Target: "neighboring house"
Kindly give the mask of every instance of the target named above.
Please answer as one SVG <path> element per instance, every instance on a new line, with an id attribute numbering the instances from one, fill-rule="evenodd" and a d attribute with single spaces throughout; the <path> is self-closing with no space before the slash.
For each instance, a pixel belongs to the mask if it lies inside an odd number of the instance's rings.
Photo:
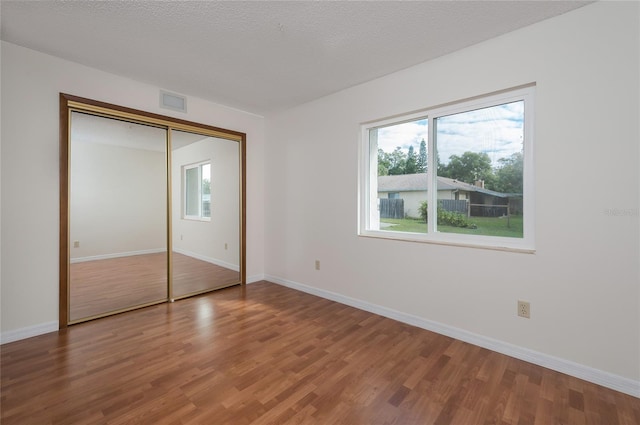
<path id="1" fill-rule="evenodd" d="M 521 194 L 503 193 L 485 189 L 483 181 L 479 181 L 475 185 L 444 177 L 438 177 L 437 187 L 439 200 L 452 200 L 467 201 L 464 203 L 458 203 L 458 208 L 463 204 L 468 216 L 500 216 L 506 214 L 506 208 L 502 207 L 489 208 L 488 205 L 509 205 L 511 214 L 520 213 L 522 208 Z M 422 172 L 417 174 L 382 176 L 378 176 L 378 199 L 390 198 L 389 199 L 399 198 L 404 200 L 404 212 L 406 217 L 420 218 L 419 208 L 420 204 L 427 199 L 427 174 Z M 487 205 L 483 207 L 473 205 Z"/>

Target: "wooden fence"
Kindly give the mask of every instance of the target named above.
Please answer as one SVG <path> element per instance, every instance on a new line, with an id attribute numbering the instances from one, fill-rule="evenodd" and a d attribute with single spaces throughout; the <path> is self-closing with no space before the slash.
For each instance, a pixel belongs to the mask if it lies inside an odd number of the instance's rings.
<path id="1" fill-rule="evenodd" d="M 446 211 L 458 213 L 462 214 L 468 217 L 493 217 L 508 216 L 513 212 L 509 210 L 512 205 L 470 204 L 468 200 L 457 200 L 443 199 L 438 201 L 439 207 Z M 379 198 L 380 218 L 388 218 L 401 219 L 405 217 L 404 202 L 403 198 Z"/>
<path id="2" fill-rule="evenodd" d="M 466 215 L 468 214 L 468 200 L 459 200 L 443 199 L 441 200 L 437 200 L 443 210 L 453 212 L 460 213 Z"/>
<path id="3" fill-rule="evenodd" d="M 385 198 L 380 198 L 380 218 L 386 218 L 403 219 L 405 214 L 404 213 L 404 200 L 400 198 L 395 198 L 391 199 Z"/>
<path id="4" fill-rule="evenodd" d="M 470 204 L 470 216 L 479 217 L 493 217 L 510 216 L 510 211 L 509 204 L 504 205 L 486 204 Z"/>

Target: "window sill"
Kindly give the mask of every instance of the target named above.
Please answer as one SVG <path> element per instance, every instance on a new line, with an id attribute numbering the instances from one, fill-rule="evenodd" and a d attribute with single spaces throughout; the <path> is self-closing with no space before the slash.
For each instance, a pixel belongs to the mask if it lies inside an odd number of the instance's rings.
<path id="1" fill-rule="evenodd" d="M 211 218 L 207 217 L 200 217 L 190 216 L 186 216 L 181 218 L 184 220 L 192 221 L 209 222 L 211 221 Z"/>
<path id="2" fill-rule="evenodd" d="M 357 236 L 369 238 L 383 239 L 407 242 L 412 242 L 439 245 L 490 250 L 528 254 L 535 254 L 536 250 L 531 245 L 521 241 L 506 241 L 502 238 L 498 241 L 489 241 L 486 239 L 476 242 L 470 241 L 466 237 L 465 240 L 457 240 L 451 237 L 451 234 L 446 234 L 440 233 L 436 236 L 418 233 L 366 230 L 360 232 Z"/>

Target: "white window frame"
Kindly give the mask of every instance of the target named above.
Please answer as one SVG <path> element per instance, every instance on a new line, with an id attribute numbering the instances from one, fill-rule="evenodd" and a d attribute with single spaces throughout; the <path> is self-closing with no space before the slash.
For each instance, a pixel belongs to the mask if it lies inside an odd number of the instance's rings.
<path id="1" fill-rule="evenodd" d="M 185 165 L 182 168 L 182 217 L 187 220 L 206 221 L 210 221 L 212 217 L 207 217 L 203 216 L 203 210 L 202 206 L 203 202 L 202 183 L 202 168 L 205 164 L 211 166 L 211 160 L 207 160 L 191 164 Z M 198 201 L 198 215 L 188 215 L 187 212 L 187 170 L 198 169 L 198 195 L 197 193 Z"/>
<path id="2" fill-rule="evenodd" d="M 428 109 L 422 111 L 361 124 L 361 140 L 359 151 L 359 195 L 358 232 L 359 236 L 450 245 L 534 253 L 535 249 L 534 148 L 534 106 L 535 84 L 504 91 Z M 510 103 L 516 101 L 524 101 L 523 194 L 523 238 L 517 238 L 437 232 L 436 220 L 428 220 L 426 233 L 399 232 L 390 230 L 379 230 L 379 207 L 377 199 L 377 131 L 371 132 L 380 128 L 428 118 L 428 163 L 427 184 L 429 188 L 428 195 L 428 217 L 437 217 L 437 175 L 435 130 L 434 121 L 440 117 Z"/>

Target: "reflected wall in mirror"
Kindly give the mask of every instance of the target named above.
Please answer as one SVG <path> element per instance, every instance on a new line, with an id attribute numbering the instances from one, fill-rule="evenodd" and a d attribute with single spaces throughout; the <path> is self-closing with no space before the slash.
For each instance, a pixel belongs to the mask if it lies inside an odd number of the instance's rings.
<path id="1" fill-rule="evenodd" d="M 71 112 L 70 162 L 69 235 L 71 241 L 69 275 L 70 320 L 74 321 L 132 307 L 165 300 L 167 296 L 167 240 L 166 133 L 165 129 L 77 112 Z"/>
<path id="2" fill-rule="evenodd" d="M 240 249 L 238 235 L 240 231 L 240 182 L 239 178 L 240 158 L 239 144 L 234 141 L 171 129 L 172 163 L 172 222 L 173 240 L 172 273 L 173 297 L 178 298 L 208 290 L 229 286 L 240 281 Z"/>
<path id="3" fill-rule="evenodd" d="M 245 134 L 69 95 L 60 94 L 60 142 L 61 162 L 60 185 L 60 328 L 75 323 L 234 285 L 245 283 Z"/>

